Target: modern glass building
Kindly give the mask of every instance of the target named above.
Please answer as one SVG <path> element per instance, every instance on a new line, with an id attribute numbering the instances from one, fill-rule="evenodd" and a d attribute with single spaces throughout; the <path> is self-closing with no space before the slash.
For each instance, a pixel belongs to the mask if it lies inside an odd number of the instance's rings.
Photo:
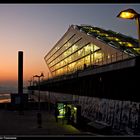
<path id="1" fill-rule="evenodd" d="M 44 58 L 47 65 L 50 71 L 52 77 L 53 77 L 70 73 L 72 73 L 78 70 L 85 69 L 86 67 L 95 66 L 105 65 L 106 64 L 111 63 L 132 57 L 134 57 L 140 55 L 140 49 L 138 46 L 138 40 L 128 36 L 109 30 L 102 29 L 97 27 L 95 27 L 88 25 L 71 25 L 67 31 L 62 37 L 49 52 Z"/>

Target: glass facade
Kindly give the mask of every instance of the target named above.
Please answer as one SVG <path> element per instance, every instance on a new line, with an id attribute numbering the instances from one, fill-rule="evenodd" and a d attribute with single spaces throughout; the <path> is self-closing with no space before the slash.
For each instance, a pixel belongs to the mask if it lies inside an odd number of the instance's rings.
<path id="1" fill-rule="evenodd" d="M 110 51 L 108 54 L 105 54 L 105 51 L 98 45 L 92 41 L 88 40 L 89 36 L 87 35 L 92 35 L 94 39 L 94 35 L 96 35 L 97 38 L 96 39 L 101 41 L 102 42 L 103 41 L 107 43 L 112 42 L 117 42 L 117 46 L 125 45 L 128 48 L 134 48 L 132 47 L 136 44 L 131 42 L 125 41 L 119 37 L 117 36 L 113 36 L 115 35 L 110 33 L 112 32 L 106 32 L 102 29 L 98 28 L 93 28 L 89 26 L 77 26 L 77 28 L 74 28 L 76 27 L 72 25 L 73 29 L 72 30 L 68 30 L 62 38 L 57 43 L 45 57 L 45 61 L 50 70 L 53 77 L 60 75 L 66 74 L 77 71 L 78 70 L 83 69 L 88 66 L 91 65 L 95 64 L 96 62 L 100 62 L 105 57 L 107 57 L 108 60 L 112 55 Z M 86 32 L 87 39 L 85 36 L 81 35 L 81 32 L 85 34 Z M 79 32 L 80 30 L 80 33 L 77 33 L 77 31 Z M 112 45 L 111 43 L 107 45 Z"/>
<path id="2" fill-rule="evenodd" d="M 74 37 L 68 42 L 64 44 L 66 45 L 64 45 L 52 55 L 51 54 L 49 59 L 45 59 L 49 68 L 52 73 L 53 76 L 57 76 L 62 74 L 67 73 L 73 72 L 79 69 L 83 69 L 84 68 L 84 64 L 89 65 L 93 62 L 90 61 L 97 61 L 95 60 L 100 59 L 103 57 L 103 53 L 100 48 L 92 43 L 90 43 L 84 44 L 81 39 L 81 38 Z"/>

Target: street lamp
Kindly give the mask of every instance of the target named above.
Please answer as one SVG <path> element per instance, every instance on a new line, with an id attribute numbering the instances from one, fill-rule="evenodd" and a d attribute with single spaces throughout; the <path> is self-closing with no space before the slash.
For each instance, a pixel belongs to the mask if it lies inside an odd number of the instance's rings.
<path id="1" fill-rule="evenodd" d="M 139 46 L 140 48 L 140 14 L 135 11 L 136 10 L 131 9 L 127 9 L 122 11 L 117 15 L 117 17 L 127 19 L 135 19 L 137 23 L 138 31 L 138 36 Z"/>
<path id="2" fill-rule="evenodd" d="M 39 107 L 38 105 L 39 109 L 40 112 L 40 78 L 45 76 L 44 75 L 42 72 L 40 75 L 35 75 L 32 77 L 37 77 L 38 79 L 38 90 L 39 92 L 38 101 Z"/>
<path id="3" fill-rule="evenodd" d="M 28 80 L 29 84 L 30 88 L 31 86 L 32 80 Z"/>
<path id="4" fill-rule="evenodd" d="M 36 75 L 34 76 L 33 77 L 33 82 L 32 86 L 34 86 L 36 81 L 34 79 Z"/>
<path id="5" fill-rule="evenodd" d="M 30 89 L 31 87 L 32 80 L 28 80 L 29 84 Z M 31 98 L 31 93 L 29 91 L 29 98 Z"/>

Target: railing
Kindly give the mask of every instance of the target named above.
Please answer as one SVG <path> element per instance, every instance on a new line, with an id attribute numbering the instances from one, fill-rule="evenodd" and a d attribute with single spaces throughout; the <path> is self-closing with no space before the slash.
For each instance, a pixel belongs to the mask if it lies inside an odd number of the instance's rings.
<path id="1" fill-rule="evenodd" d="M 107 57 L 103 57 L 99 59 L 97 59 L 91 64 L 94 65 L 103 65 L 115 62 L 120 61 L 126 59 L 132 58 L 132 56 L 126 55 L 126 54 L 122 52 L 123 53 L 115 53 L 110 55 L 112 56 L 109 57 L 105 56 Z"/>
<path id="2" fill-rule="evenodd" d="M 97 67 L 100 66 L 113 63 L 114 62 L 116 62 L 131 58 L 134 56 L 130 56 L 123 52 L 118 52 L 120 53 L 115 53 L 110 55 L 110 57 L 106 56 L 107 57 L 103 57 L 99 59 L 93 60 L 91 60 L 90 64 L 87 65 L 87 64 L 79 66 L 80 67 L 75 67 L 74 69 L 70 70 L 63 74 L 56 76 L 52 77 L 52 78 L 46 80 L 56 79 L 60 79 L 59 78 L 61 79 L 62 77 L 65 78 L 65 76 L 66 76 L 76 73 L 80 71 L 86 70 L 92 68 L 92 69 Z"/>
<path id="3" fill-rule="evenodd" d="M 126 54 L 123 52 L 120 53 L 115 53 L 110 55 L 110 57 L 106 56 L 107 57 L 103 57 L 99 59 L 93 60 L 91 60 L 90 64 L 87 65 L 86 63 L 87 66 L 86 67 L 83 65 L 80 66 L 75 68 L 72 70 L 66 73 L 68 74 L 73 73 L 77 71 L 86 69 L 91 67 L 94 68 L 95 67 L 104 65 L 119 61 L 131 58 L 133 57 Z"/>

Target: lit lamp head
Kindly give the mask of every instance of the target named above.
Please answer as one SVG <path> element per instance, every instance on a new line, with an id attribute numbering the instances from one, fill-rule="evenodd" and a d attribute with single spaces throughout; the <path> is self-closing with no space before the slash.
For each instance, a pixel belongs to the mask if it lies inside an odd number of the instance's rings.
<path id="1" fill-rule="evenodd" d="M 132 9 L 128 9 L 121 11 L 117 16 L 117 17 L 127 19 L 134 19 L 139 17 L 139 14 L 135 11 Z"/>

